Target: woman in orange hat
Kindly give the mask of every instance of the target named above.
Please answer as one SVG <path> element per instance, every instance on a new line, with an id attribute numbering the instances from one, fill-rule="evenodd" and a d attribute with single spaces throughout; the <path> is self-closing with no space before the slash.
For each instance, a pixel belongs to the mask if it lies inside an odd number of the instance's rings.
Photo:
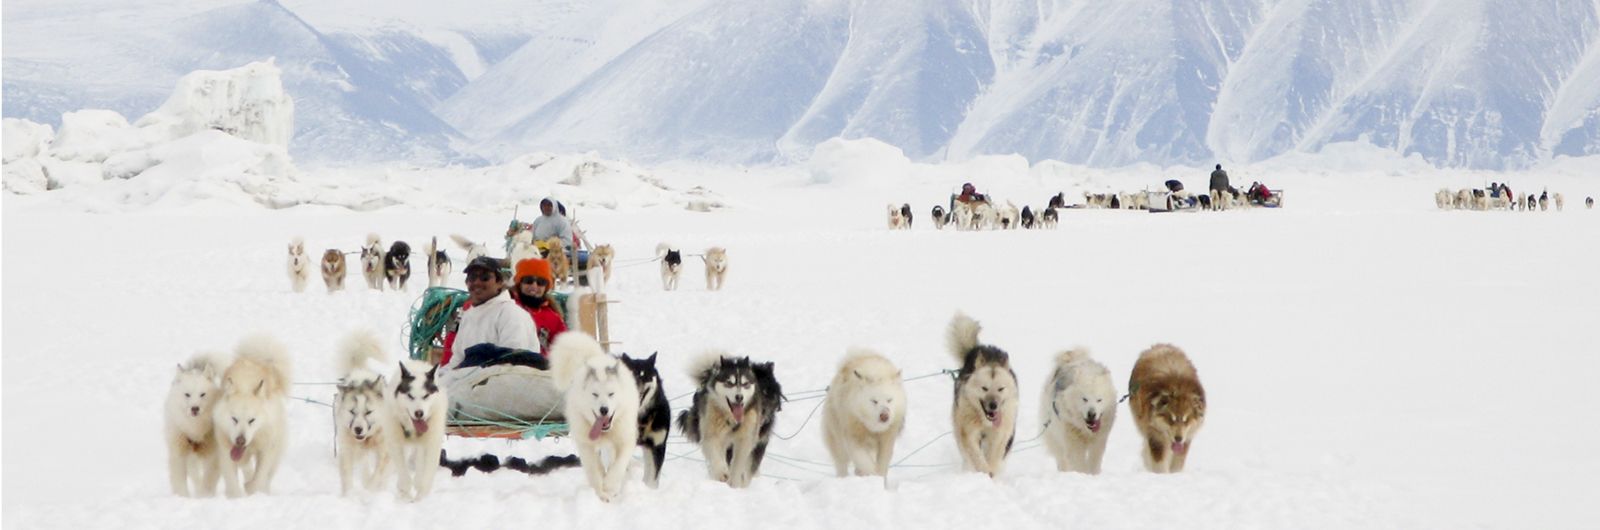
<path id="1" fill-rule="evenodd" d="M 534 321 L 536 327 L 541 353 L 547 354 L 550 342 L 559 334 L 565 332 L 567 328 L 559 309 L 550 295 L 550 289 L 553 282 L 553 274 L 548 260 L 534 258 L 520 261 L 515 266 L 515 284 L 513 293 L 516 303 L 527 311 Z"/>

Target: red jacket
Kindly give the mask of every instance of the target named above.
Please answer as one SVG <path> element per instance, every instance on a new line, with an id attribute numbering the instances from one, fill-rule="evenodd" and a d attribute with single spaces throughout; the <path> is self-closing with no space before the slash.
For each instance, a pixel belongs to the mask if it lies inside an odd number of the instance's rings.
<path id="1" fill-rule="evenodd" d="M 543 298 L 537 307 L 529 307 L 521 302 L 521 297 L 517 297 L 518 305 L 528 312 L 535 323 L 539 339 L 542 354 L 548 354 L 549 345 L 557 335 L 567 331 L 567 327 L 561 316 L 552 306 L 549 298 Z"/>

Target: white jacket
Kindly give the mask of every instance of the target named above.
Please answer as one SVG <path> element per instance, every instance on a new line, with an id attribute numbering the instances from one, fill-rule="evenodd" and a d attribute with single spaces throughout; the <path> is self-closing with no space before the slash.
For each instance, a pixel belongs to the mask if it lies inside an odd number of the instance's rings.
<path id="1" fill-rule="evenodd" d="M 508 289 L 483 304 L 476 305 L 464 312 L 461 316 L 456 336 L 452 345 L 451 361 L 445 367 L 453 372 L 466 356 L 464 352 L 467 348 L 483 343 L 491 343 L 503 347 L 535 351 L 540 351 L 535 324 L 529 313 L 514 302 Z M 447 374 L 445 379 L 450 379 L 452 374 Z"/>

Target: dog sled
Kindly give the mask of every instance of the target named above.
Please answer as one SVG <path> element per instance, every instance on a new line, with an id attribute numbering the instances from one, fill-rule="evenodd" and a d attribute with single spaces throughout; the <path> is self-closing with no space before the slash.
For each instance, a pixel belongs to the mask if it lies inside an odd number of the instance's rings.
<path id="1" fill-rule="evenodd" d="M 566 435 L 567 427 L 561 412 L 562 394 L 556 390 L 550 371 L 525 364 L 490 364 L 469 368 L 457 384 L 473 388 L 475 397 L 472 403 L 458 403 L 447 422 L 448 434 L 462 437 L 531 438 Z M 468 297 L 464 290 L 447 287 L 430 287 L 412 305 L 404 335 L 410 358 L 439 364 L 444 354 L 446 334 L 456 327 Z M 573 287 L 566 291 L 554 290 L 549 294 L 568 329 L 585 333 L 596 338 L 607 352 L 616 342 L 610 339 L 608 306 L 616 302 L 587 284 L 588 242 L 574 221 Z M 513 219 L 507 232 L 508 248 L 512 237 L 528 226 Z M 510 263 L 504 273 L 509 277 Z"/>

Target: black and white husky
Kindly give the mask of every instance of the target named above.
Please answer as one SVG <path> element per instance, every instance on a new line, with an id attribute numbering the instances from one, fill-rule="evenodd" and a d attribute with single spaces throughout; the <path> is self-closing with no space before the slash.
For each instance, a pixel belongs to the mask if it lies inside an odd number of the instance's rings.
<path id="1" fill-rule="evenodd" d="M 398 492 L 401 500 L 420 500 L 431 492 L 434 476 L 439 467 L 446 427 L 448 400 L 445 390 L 437 382 L 437 366 L 420 361 L 402 360 L 397 381 L 390 395 L 390 414 L 398 429 L 399 433 L 391 433 L 393 449 L 390 458 L 398 464 Z"/>
<path id="2" fill-rule="evenodd" d="M 999 475 L 1014 441 L 1017 420 L 1018 400 L 1017 380 L 1006 352 L 997 347 L 977 342 L 981 326 L 969 316 L 958 312 L 949 324 L 947 338 L 950 351 L 962 364 L 954 387 L 953 424 L 957 444 L 967 469 L 982 472 L 994 477 Z"/>
<path id="3" fill-rule="evenodd" d="M 391 445 L 396 429 L 388 427 L 392 422 L 386 395 L 386 378 L 365 366 L 369 360 L 382 362 L 386 357 L 378 337 L 370 332 L 355 332 L 345 338 L 339 348 L 340 377 L 335 401 L 337 422 L 336 445 L 342 495 L 349 495 L 358 475 L 367 490 L 376 492 L 388 478 Z"/>
<path id="4" fill-rule="evenodd" d="M 660 470 L 664 460 L 671 423 L 671 409 L 656 364 L 656 354 L 652 353 L 648 358 L 636 359 L 624 354 L 620 357 L 633 374 L 637 383 L 640 399 L 638 414 L 638 430 L 637 445 L 646 450 L 645 459 L 644 482 L 652 488 L 657 487 Z"/>
<path id="5" fill-rule="evenodd" d="M 711 478 L 737 488 L 747 487 L 758 472 L 779 410 L 784 399 L 779 383 L 774 376 L 772 363 L 752 363 L 748 357 L 732 357 L 719 352 L 709 352 L 692 365 L 691 375 L 697 385 L 691 408 L 680 414 L 677 420 L 679 429 L 686 437 L 700 445 Z"/>
<path id="6" fill-rule="evenodd" d="M 660 243 L 657 248 L 657 257 L 661 262 L 661 277 L 664 290 L 672 291 L 677 289 L 682 269 L 682 253 L 666 243 Z"/>

